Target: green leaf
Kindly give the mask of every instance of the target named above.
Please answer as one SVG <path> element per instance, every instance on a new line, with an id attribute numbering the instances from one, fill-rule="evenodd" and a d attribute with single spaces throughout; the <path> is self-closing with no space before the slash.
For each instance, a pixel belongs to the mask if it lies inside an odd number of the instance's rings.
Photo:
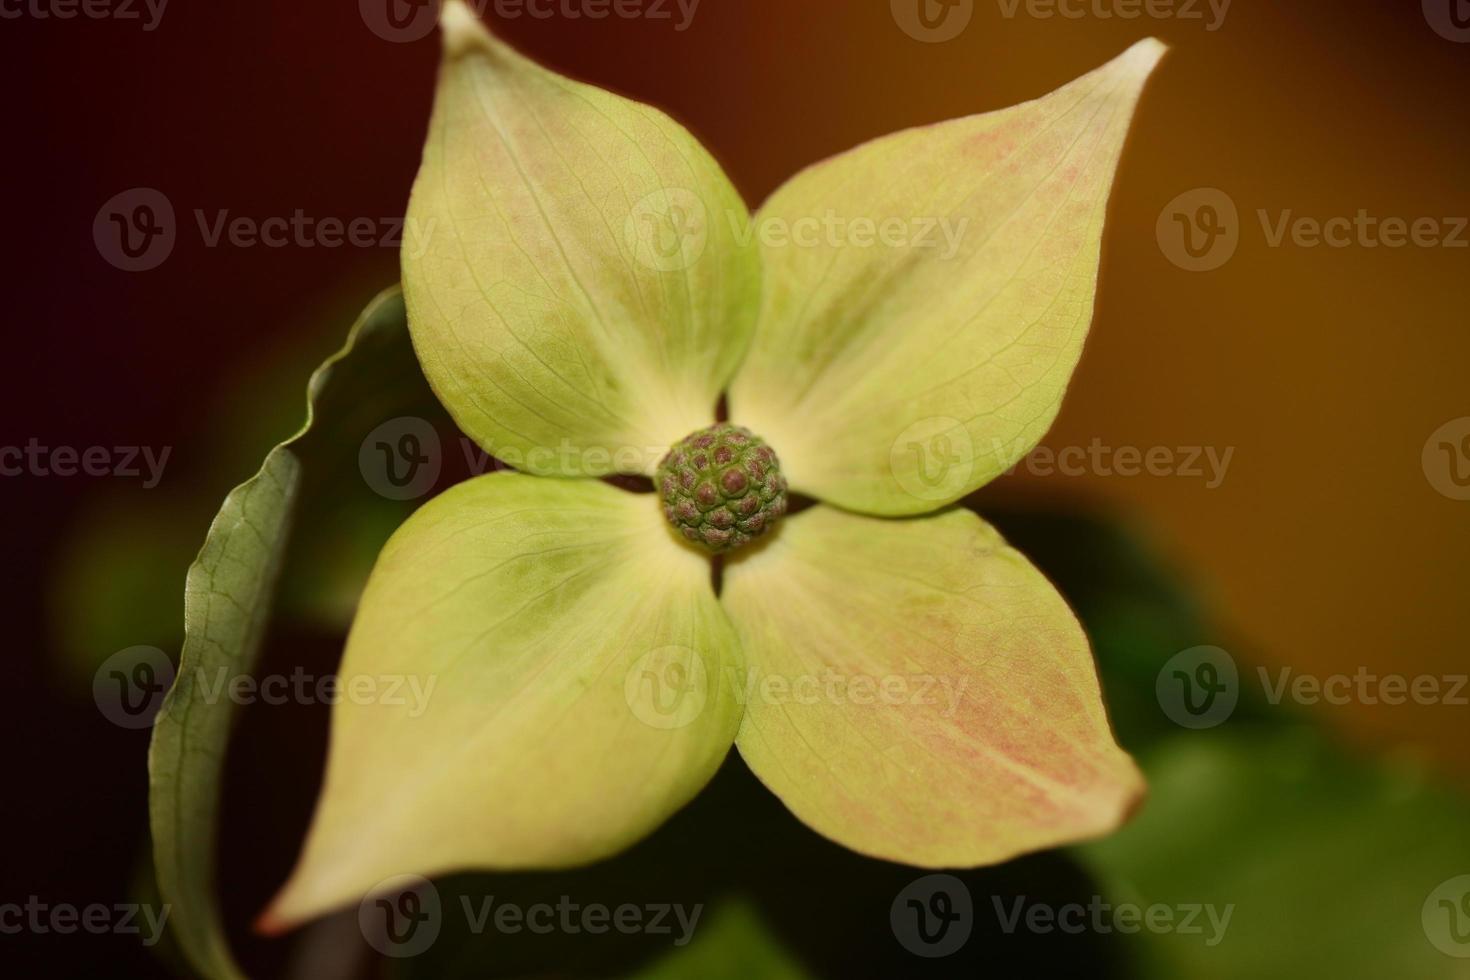
<path id="1" fill-rule="evenodd" d="M 747 236 L 748 210 L 717 164 L 687 131 L 658 111 L 542 69 L 491 37 L 461 0 L 448 0 L 441 12 L 446 56 L 424 156 L 408 212 L 403 276 L 415 345 L 432 385 L 461 428 L 490 452 L 524 472 L 565 476 L 652 471 L 668 444 L 714 421 L 715 403 L 747 346 L 757 305 L 759 269 Z"/>
<path id="2" fill-rule="evenodd" d="M 732 745 L 740 713 L 726 683 L 739 658 L 732 631 L 710 587 L 707 560 L 673 535 L 653 494 L 632 494 L 603 483 L 498 473 L 459 484 L 419 510 L 385 546 L 362 598 L 339 673 L 339 688 L 368 692 L 335 704 L 325 785 L 298 867 L 262 922 L 277 930 L 351 902 L 404 874 L 427 876 L 465 869 L 561 868 L 614 855 L 650 833 L 706 783 Z"/>
<path id="3" fill-rule="evenodd" d="M 971 867 L 1109 832 L 1123 820 L 1143 789 L 1137 769 L 1112 739 L 1087 641 L 1073 615 L 1049 583 L 976 515 L 956 508 L 928 518 L 894 521 L 863 517 L 820 506 L 786 520 L 769 543 L 727 564 L 723 597 L 749 665 L 743 686 L 746 711 L 736 744 L 753 770 L 799 818 L 824 835 L 863 854 L 925 867 Z"/>
<path id="4" fill-rule="evenodd" d="M 119 650 L 141 644 L 177 651 L 183 635 L 182 601 L 185 576 L 223 496 L 285 436 L 300 427 L 302 383 L 319 363 L 342 345 L 343 324 L 356 318 L 368 287 L 355 283 L 330 289 L 324 297 L 292 315 L 274 344 L 233 354 L 227 374 L 202 414 L 197 430 L 210 436 L 196 451 L 172 455 L 164 480 L 156 486 L 97 486 L 59 544 L 47 592 L 50 631 L 69 681 L 90 683 L 101 662 Z M 286 571 L 293 585 L 283 591 L 278 615 L 332 630 L 347 628 L 355 599 L 379 547 L 404 516 L 404 510 L 379 497 L 361 502 L 351 494 L 364 483 L 355 460 L 345 458 L 327 477 L 339 484 L 304 501 L 302 549 Z M 413 410 L 448 431 L 452 429 L 421 377 L 411 382 L 424 406 Z"/>
<path id="5" fill-rule="evenodd" d="M 1115 904 L 1213 907 L 1219 921 L 1230 907 L 1228 926 L 1219 931 L 1201 914 L 1202 933 L 1144 930 L 1127 938 L 1138 961 L 1137 977 L 1246 978 L 1293 980 L 1308 976 L 1408 980 L 1465 976 L 1464 959 L 1451 959 L 1435 947 L 1436 938 L 1454 948 L 1449 921 L 1431 899 L 1455 878 L 1470 874 L 1470 804 L 1429 784 L 1413 770 L 1348 758 L 1308 729 L 1241 726 L 1234 719 L 1220 730 L 1175 736 L 1144 759 L 1153 792 L 1134 823 L 1115 836 L 1080 849 L 1079 854 L 1105 885 L 1104 893 Z M 1470 886 L 1463 881 L 1450 899 L 1457 902 Z"/>
<path id="6" fill-rule="evenodd" d="M 731 417 L 771 442 L 794 489 L 849 509 L 881 515 L 922 514 L 954 501 L 1008 469 L 1040 441 L 1058 410 L 1090 325 L 1106 203 L 1136 100 L 1165 47 L 1150 39 L 1055 93 L 1025 105 L 889 135 L 808 169 L 776 192 L 757 214 L 766 287 L 756 337 L 730 392 Z"/>
<path id="7" fill-rule="evenodd" d="M 201 678 L 250 675 L 270 616 L 285 556 L 294 543 L 295 520 L 323 511 L 346 511 L 351 489 L 380 507 L 406 513 L 413 504 L 376 497 L 357 474 L 347 483 L 342 472 L 357 468 L 359 446 L 378 423 L 401 414 L 420 413 L 426 422 L 436 417 L 432 396 L 414 360 L 400 295 L 393 289 L 376 298 L 352 329 L 345 346 L 314 373 L 308 385 L 307 420 L 297 435 L 270 451 L 258 473 L 227 496 L 186 579 L 184 639 L 178 675 L 156 720 L 150 754 L 150 811 L 159 890 L 174 909 L 169 922 L 186 956 L 199 974 L 216 979 L 241 976 L 228 947 L 215 892 L 215 849 L 221 773 L 235 706 L 228 697 L 207 697 Z M 364 546 L 375 546 L 369 534 Z"/>

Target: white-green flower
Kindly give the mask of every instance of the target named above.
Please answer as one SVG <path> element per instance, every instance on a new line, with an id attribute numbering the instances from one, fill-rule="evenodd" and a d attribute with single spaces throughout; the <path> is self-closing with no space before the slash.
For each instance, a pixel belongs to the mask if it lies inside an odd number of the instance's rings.
<path id="1" fill-rule="evenodd" d="M 1048 581 L 973 513 L 947 506 L 1001 473 L 1041 439 L 1055 415 L 1091 321 L 1105 203 L 1136 99 L 1164 47 L 1151 39 L 1051 95 L 1019 107 L 893 134 L 805 170 L 773 195 L 753 218 L 717 164 L 690 134 L 658 111 L 540 69 L 489 36 L 461 1 L 444 5 L 445 67 L 410 215 L 403 279 L 415 348 L 434 390 L 468 436 L 520 469 L 462 483 L 421 508 L 386 545 L 363 596 L 341 669 L 344 690 L 356 675 L 435 677 L 428 707 L 345 699 L 335 709 L 325 787 L 299 866 L 265 920 L 279 928 L 352 901 L 395 874 L 572 866 L 612 855 L 648 834 L 704 786 L 734 744 L 757 776 L 812 828 L 861 853 L 921 866 L 973 866 L 1111 831 L 1139 798 L 1143 781 L 1110 732 L 1086 638 Z M 772 448 L 791 491 L 821 501 L 730 556 L 716 596 L 706 551 L 675 532 L 674 500 L 576 477 L 620 467 L 653 476 L 668 447 L 712 425 L 722 393 L 732 421 Z M 679 525 L 719 529 L 736 489 Z"/>

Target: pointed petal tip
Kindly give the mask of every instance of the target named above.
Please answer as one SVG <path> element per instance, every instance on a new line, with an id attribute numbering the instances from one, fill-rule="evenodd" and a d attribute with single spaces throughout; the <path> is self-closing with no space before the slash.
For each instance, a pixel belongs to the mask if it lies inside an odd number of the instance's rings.
<path id="1" fill-rule="evenodd" d="M 264 910 L 258 915 L 252 924 L 252 930 L 258 935 L 270 938 L 278 937 L 293 928 L 294 923 L 276 912 L 279 901 L 278 897 Z"/>
<path id="2" fill-rule="evenodd" d="M 1099 820 L 1097 836 L 1108 836 L 1129 823 L 1144 805 L 1148 795 L 1148 786 L 1145 777 L 1131 757 L 1124 755 L 1127 760 L 1126 774 L 1121 774 L 1115 791 L 1107 806 L 1103 808 L 1102 819 Z"/>
<path id="3" fill-rule="evenodd" d="M 468 49 L 487 40 L 489 36 L 487 29 L 464 0 L 444 0 L 440 12 L 439 20 L 446 56 L 453 57 L 461 55 Z"/>
<path id="4" fill-rule="evenodd" d="M 309 921 L 349 903 L 350 897 L 344 896 L 334 903 L 330 900 L 323 902 L 321 894 L 313 891 L 307 884 L 302 873 L 305 861 L 303 855 L 289 877 L 277 890 L 266 906 L 257 916 L 252 924 L 252 930 L 258 935 L 274 938 L 295 930 Z"/>
<path id="5" fill-rule="evenodd" d="M 353 904 L 360 896 L 348 891 L 332 894 L 324 894 L 309 887 L 302 879 L 300 866 L 279 889 L 250 925 L 255 934 L 269 938 L 276 938 L 293 931 L 318 918 Z"/>
<path id="6" fill-rule="evenodd" d="M 1133 74 L 1144 76 L 1149 74 L 1170 49 L 1168 45 L 1156 38 L 1149 37 L 1138 41 L 1115 59 L 1115 63 L 1126 68 Z"/>

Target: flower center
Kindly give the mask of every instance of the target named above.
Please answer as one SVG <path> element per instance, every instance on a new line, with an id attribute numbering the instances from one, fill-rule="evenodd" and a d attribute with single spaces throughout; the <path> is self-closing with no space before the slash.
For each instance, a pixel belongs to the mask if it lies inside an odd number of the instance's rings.
<path id="1" fill-rule="evenodd" d="M 787 486 L 776 454 L 764 441 L 744 428 L 726 422 L 696 431 L 675 444 L 659 464 L 654 480 L 668 521 L 688 540 L 701 543 L 714 554 L 734 550 L 767 532 L 787 510 Z"/>

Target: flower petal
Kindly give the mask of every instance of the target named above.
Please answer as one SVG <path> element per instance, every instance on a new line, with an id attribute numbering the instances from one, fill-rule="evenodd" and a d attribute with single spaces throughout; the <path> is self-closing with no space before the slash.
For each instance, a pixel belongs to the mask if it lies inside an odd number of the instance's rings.
<path id="1" fill-rule="evenodd" d="M 871 856 L 929 867 L 974 866 L 1108 832 L 1120 824 L 1143 789 L 1138 770 L 1111 736 L 1086 639 L 1073 615 L 1046 579 L 973 513 L 956 509 L 926 518 L 890 522 L 819 506 L 787 520 L 768 546 L 726 567 L 724 601 L 749 663 L 738 748 L 756 774 L 808 825 L 839 843 Z"/>
<path id="2" fill-rule="evenodd" d="M 758 299 L 758 258 L 745 233 L 749 212 L 716 162 L 686 130 L 658 111 L 545 70 L 492 38 L 461 0 L 448 0 L 441 14 L 446 56 L 420 174 L 412 192 L 403 257 L 403 279 L 415 345 L 428 379 L 461 428 L 492 453 L 524 471 L 565 476 L 654 471 L 662 447 L 713 420 L 716 401 L 748 344 Z"/>
<path id="3" fill-rule="evenodd" d="M 392 875 L 429 875 L 467 868 L 548 868 L 581 864 L 613 854 L 649 832 L 702 788 L 728 752 L 739 720 L 738 704 L 720 685 L 738 655 L 732 631 L 710 588 L 707 561 L 674 540 L 652 496 L 627 493 L 596 481 L 565 481 L 502 472 L 458 485 L 420 509 L 387 544 L 367 585 L 341 666 L 324 790 L 296 872 L 262 923 L 276 930 L 358 898 Z"/>
<path id="4" fill-rule="evenodd" d="M 779 454 L 793 489 L 850 509 L 884 515 L 922 514 L 954 501 L 1008 469 L 1042 438 L 1056 414 L 1090 324 L 1106 200 L 1136 100 L 1165 47 L 1151 39 L 1053 94 L 1021 106 L 894 134 L 814 166 L 779 189 L 757 215 L 766 288 L 756 338 L 731 390 L 731 416 L 767 439 Z"/>

